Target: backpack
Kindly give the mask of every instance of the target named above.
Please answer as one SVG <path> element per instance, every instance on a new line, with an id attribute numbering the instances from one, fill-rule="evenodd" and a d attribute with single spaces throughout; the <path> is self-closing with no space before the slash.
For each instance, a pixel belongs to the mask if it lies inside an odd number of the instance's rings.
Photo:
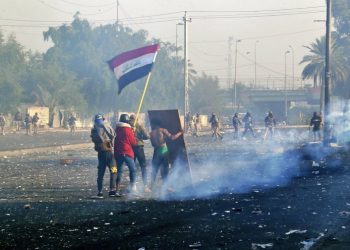
<path id="1" fill-rule="evenodd" d="M 90 136 L 92 140 L 92 141 L 95 145 L 94 149 L 98 152 L 99 151 L 107 151 L 112 152 L 113 150 L 112 142 L 108 140 L 102 141 L 95 126 L 91 129 L 91 134 Z M 107 136 L 109 136 L 109 134 L 105 127 L 103 127 L 105 132 L 107 133 Z"/>

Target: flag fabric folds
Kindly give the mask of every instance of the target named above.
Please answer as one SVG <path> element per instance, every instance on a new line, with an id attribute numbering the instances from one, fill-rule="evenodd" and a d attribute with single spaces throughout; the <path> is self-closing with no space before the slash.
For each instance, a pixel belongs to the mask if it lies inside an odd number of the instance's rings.
<path id="1" fill-rule="evenodd" d="M 155 44 L 122 53 L 116 56 L 108 61 L 109 67 L 113 70 L 116 77 L 118 81 L 118 85 L 119 89 L 118 94 L 122 91 L 122 89 L 132 82 L 147 75 L 151 70 L 155 60 L 157 52 L 159 49 L 159 44 Z"/>

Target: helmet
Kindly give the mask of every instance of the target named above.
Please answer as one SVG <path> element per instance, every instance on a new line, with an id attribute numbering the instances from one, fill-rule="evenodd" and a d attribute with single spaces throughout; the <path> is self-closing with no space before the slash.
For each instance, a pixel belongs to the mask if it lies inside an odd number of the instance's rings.
<path id="1" fill-rule="evenodd" d="M 135 115 L 133 113 L 131 116 L 130 114 L 129 120 L 135 120 Z"/>
<path id="2" fill-rule="evenodd" d="M 103 115 L 101 114 L 96 114 L 95 117 L 95 121 L 98 120 L 103 120 Z"/>
<path id="3" fill-rule="evenodd" d="M 121 114 L 119 120 L 121 122 L 128 123 L 130 120 L 130 118 L 128 114 Z"/>

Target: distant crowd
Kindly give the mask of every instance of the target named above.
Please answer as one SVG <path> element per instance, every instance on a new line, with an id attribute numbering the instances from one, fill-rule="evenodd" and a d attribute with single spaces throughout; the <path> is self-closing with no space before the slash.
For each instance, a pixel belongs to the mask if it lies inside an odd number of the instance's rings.
<path id="1" fill-rule="evenodd" d="M 14 115 L 12 120 L 8 121 L 3 113 L 0 113 L 0 135 L 5 135 L 5 126 L 14 126 L 16 132 L 20 132 L 22 128 L 26 130 L 26 135 L 37 135 L 38 133 L 39 126 L 40 122 L 40 118 L 38 113 L 37 112 L 32 116 L 28 113 L 27 112 L 25 116 L 24 119 L 22 115 L 18 110 Z M 77 119 L 72 115 L 68 118 L 68 123 L 71 133 L 75 134 L 76 128 L 76 123 Z"/>

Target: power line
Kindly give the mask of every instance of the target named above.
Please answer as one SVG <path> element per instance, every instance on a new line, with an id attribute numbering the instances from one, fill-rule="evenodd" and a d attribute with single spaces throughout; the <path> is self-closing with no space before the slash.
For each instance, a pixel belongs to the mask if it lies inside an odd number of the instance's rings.
<path id="1" fill-rule="evenodd" d="M 62 2 L 73 5 L 82 7 L 91 8 L 96 8 L 101 7 L 112 6 L 116 4 L 115 2 L 107 3 L 106 4 L 92 5 L 83 4 L 72 2 L 65 0 L 59 0 Z"/>
<path id="2" fill-rule="evenodd" d="M 322 6 L 311 6 L 307 7 L 291 8 L 270 9 L 260 10 L 238 10 L 230 11 L 226 10 L 220 11 L 222 10 L 216 11 L 213 10 L 209 11 L 205 10 L 189 11 L 187 12 L 193 12 L 193 13 L 197 12 L 204 13 L 211 13 L 215 12 L 224 13 L 233 13 L 258 12 L 268 12 L 281 11 L 298 10 L 314 9 L 321 8 L 326 8 L 326 6 Z"/>
<path id="3" fill-rule="evenodd" d="M 42 0 L 36 0 L 47 7 L 62 13 L 68 14 L 72 15 L 76 13 L 73 11 L 73 12 L 60 9 L 56 7 L 49 4 L 48 4 Z M 109 12 L 113 10 L 113 8 L 106 8 L 106 12 L 105 10 L 101 12 L 91 13 L 86 13 L 86 14 L 82 12 L 78 11 L 77 11 L 75 12 L 80 12 L 82 15 L 86 16 L 90 16 L 104 14 Z"/>
<path id="4" fill-rule="evenodd" d="M 324 30 L 324 28 L 320 28 L 316 29 L 309 29 L 297 31 L 293 32 L 285 33 L 274 34 L 266 36 L 246 37 L 239 40 L 247 40 L 260 39 L 276 37 L 283 36 L 293 35 L 295 34 L 306 33 L 312 31 Z M 200 44 L 207 43 L 223 43 L 227 41 L 223 40 L 215 40 L 213 41 L 193 41 L 191 42 L 192 44 L 197 43 L 202 43 Z"/>

